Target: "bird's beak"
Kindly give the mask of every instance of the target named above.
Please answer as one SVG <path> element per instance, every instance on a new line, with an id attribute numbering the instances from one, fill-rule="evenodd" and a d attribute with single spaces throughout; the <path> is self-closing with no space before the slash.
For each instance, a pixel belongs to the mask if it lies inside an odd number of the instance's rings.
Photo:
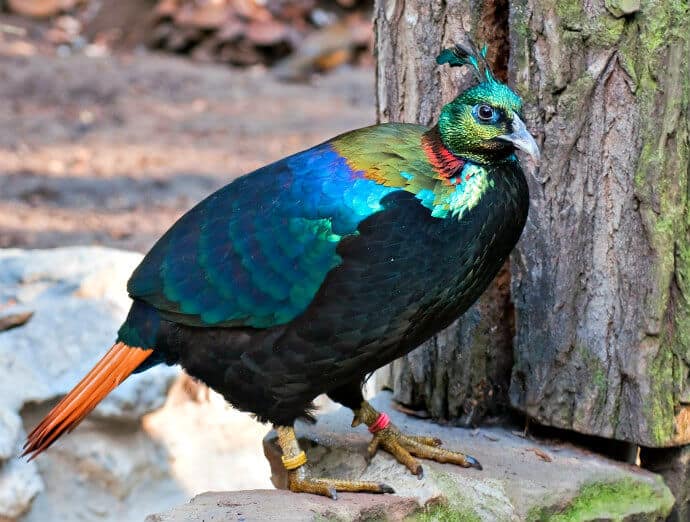
<path id="1" fill-rule="evenodd" d="M 532 156 L 536 163 L 540 163 L 540 152 L 537 143 L 528 131 L 523 121 L 516 115 L 514 115 L 512 121 L 512 133 L 498 136 L 498 139 L 510 142 L 517 148 Z"/>

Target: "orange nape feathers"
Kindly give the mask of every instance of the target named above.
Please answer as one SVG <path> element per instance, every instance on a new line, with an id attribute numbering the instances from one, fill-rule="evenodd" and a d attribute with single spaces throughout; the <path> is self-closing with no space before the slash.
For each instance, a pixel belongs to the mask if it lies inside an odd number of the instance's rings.
<path id="1" fill-rule="evenodd" d="M 28 455 L 30 461 L 46 449 L 64 433 L 72 431 L 98 404 L 104 398 L 123 381 L 145 360 L 152 354 L 153 350 L 133 347 L 118 341 L 96 365 L 46 416 L 27 437 L 22 456 Z"/>

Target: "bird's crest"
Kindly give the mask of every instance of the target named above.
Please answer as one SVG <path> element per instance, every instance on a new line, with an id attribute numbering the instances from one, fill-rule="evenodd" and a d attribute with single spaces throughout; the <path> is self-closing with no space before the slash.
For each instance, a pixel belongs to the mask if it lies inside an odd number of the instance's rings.
<path id="1" fill-rule="evenodd" d="M 480 83 L 484 82 L 495 83 L 497 82 L 486 59 L 487 50 L 489 50 L 485 44 L 479 51 L 471 40 L 467 39 L 466 43 L 458 43 L 452 48 L 445 49 L 437 56 L 436 60 L 437 64 L 441 65 L 446 63 L 453 67 L 460 67 L 469 65 L 474 76 Z"/>

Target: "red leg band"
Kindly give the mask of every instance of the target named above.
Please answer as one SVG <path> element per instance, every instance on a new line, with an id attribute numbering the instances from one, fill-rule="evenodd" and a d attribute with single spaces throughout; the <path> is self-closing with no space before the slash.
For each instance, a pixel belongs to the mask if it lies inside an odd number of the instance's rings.
<path id="1" fill-rule="evenodd" d="M 373 434 L 374 434 L 386 428 L 390 423 L 390 419 L 387 414 L 382 412 L 374 423 L 367 428 Z"/>

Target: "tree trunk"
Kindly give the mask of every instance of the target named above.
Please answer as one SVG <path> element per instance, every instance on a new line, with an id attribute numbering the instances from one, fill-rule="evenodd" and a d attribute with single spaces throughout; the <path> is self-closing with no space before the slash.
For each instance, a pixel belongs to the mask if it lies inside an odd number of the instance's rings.
<path id="1" fill-rule="evenodd" d="M 688 197 L 688 106 L 690 94 L 690 16 L 687 3 L 671 0 L 640 2 L 618 0 L 578 3 L 547 0 L 522 0 L 511 3 L 511 76 L 528 103 L 529 126 L 542 138 L 542 163 L 538 175 L 530 177 L 531 201 L 530 217 L 513 265 L 513 293 L 517 314 L 516 359 L 510 393 L 512 404 L 544 424 L 649 446 L 663 446 L 690 442 L 690 382 L 688 378 L 690 355 L 690 259 Z"/>
<path id="2" fill-rule="evenodd" d="M 524 98 L 527 123 L 542 144 L 542 164 L 538 170 L 524 164 L 531 190 L 530 216 L 520 243 L 512 258 L 512 293 L 516 314 L 515 358 L 510 387 L 510 403 L 541 423 L 649 446 L 664 446 L 690 442 L 690 279 L 690 232 L 688 142 L 690 86 L 690 15 L 686 1 L 597 0 L 589 2 L 542 0 L 438 2 L 377 0 L 375 7 L 378 61 L 377 94 L 380 120 L 433 122 L 441 106 L 469 82 L 468 74 L 436 66 L 434 56 L 467 33 L 490 45 L 490 60 Z M 428 343 L 433 349 L 410 355 L 387 370 L 397 398 L 412 407 L 425 406 L 436 418 L 472 420 L 467 413 L 476 402 L 484 411 L 501 402 L 500 392 L 489 399 L 477 393 L 477 383 L 486 382 L 499 391 L 505 384 L 503 370 L 510 361 L 510 307 L 493 302 L 498 291 L 495 285 L 457 324 Z"/>

